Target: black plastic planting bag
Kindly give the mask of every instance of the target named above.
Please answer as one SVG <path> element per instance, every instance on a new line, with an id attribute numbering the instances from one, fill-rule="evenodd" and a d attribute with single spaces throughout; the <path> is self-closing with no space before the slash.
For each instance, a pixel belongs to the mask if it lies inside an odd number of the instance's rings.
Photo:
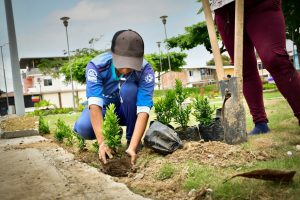
<path id="1" fill-rule="evenodd" d="M 169 154 L 173 152 L 179 148 L 182 147 L 182 142 L 175 131 L 169 127 L 157 121 L 154 121 L 149 128 L 146 133 L 144 139 L 144 145 L 149 148 L 153 149 L 156 152 L 164 155 Z"/>
<path id="2" fill-rule="evenodd" d="M 201 137 L 204 141 L 223 141 L 224 139 L 224 130 L 221 123 L 221 119 L 219 118 L 215 118 L 214 122 L 212 124 L 205 126 L 199 124 L 199 130 Z"/>

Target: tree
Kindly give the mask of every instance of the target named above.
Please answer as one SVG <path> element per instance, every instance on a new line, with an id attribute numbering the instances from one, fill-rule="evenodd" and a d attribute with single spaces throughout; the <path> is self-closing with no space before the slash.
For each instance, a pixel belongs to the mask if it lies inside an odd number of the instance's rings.
<path id="1" fill-rule="evenodd" d="M 173 48 L 178 47 L 182 49 L 183 50 L 188 50 L 193 48 L 199 45 L 204 45 L 207 50 L 211 53 L 212 53 L 212 51 L 208 33 L 206 22 L 200 22 L 191 26 L 185 27 L 185 33 L 176 37 L 169 38 L 167 41 L 168 47 Z M 220 49 L 221 53 L 225 52 L 226 50 L 223 43 L 223 45 Z M 217 33 L 218 38 L 220 38 L 219 34 Z"/>
<path id="2" fill-rule="evenodd" d="M 172 71 L 181 71 L 180 67 L 186 64 L 187 63 L 183 60 L 187 57 L 187 54 L 180 52 L 169 52 L 170 57 L 171 67 Z M 153 70 L 159 72 L 160 70 L 160 55 L 155 53 L 151 54 L 147 54 L 145 55 L 145 59 L 150 63 L 153 68 Z M 168 55 L 166 54 L 162 54 L 162 71 L 166 71 L 169 69 L 168 60 Z"/>
<path id="3" fill-rule="evenodd" d="M 222 57 L 222 62 L 224 66 L 226 66 L 231 65 L 231 61 L 229 57 L 226 55 L 221 55 Z M 214 58 L 213 58 L 205 63 L 207 64 L 205 65 L 210 66 L 214 66 L 215 64 Z"/>
<path id="4" fill-rule="evenodd" d="M 300 7 L 300 1 L 298 0 L 284 0 L 286 1 L 282 1 L 282 7 L 285 18 L 286 26 L 286 30 L 287 32 L 286 37 L 294 42 L 297 48 L 297 53 L 299 58 L 300 54 L 300 17 L 299 13 Z"/>
<path id="5" fill-rule="evenodd" d="M 96 56 L 97 55 L 103 52 L 104 51 L 96 51 L 98 50 L 83 48 L 85 49 L 78 49 L 76 50 L 74 55 L 70 58 L 70 63 L 66 61 L 60 69 L 60 73 L 64 74 L 66 79 L 66 81 L 70 81 L 70 67 L 72 67 L 72 78 L 78 82 L 83 84 L 84 83 L 86 82 L 85 76 L 85 72 L 86 66 L 90 60 Z"/>
<path id="6" fill-rule="evenodd" d="M 86 66 L 91 59 L 105 51 L 99 51 L 92 49 L 85 48 L 83 49 L 78 49 L 74 51 L 70 59 L 70 63 L 64 59 L 44 59 L 38 66 L 41 71 L 53 74 L 57 73 L 58 74 L 60 73 L 64 75 L 66 81 L 70 81 L 70 67 L 72 67 L 72 76 L 73 80 L 83 84 L 86 82 L 85 73 Z M 187 54 L 180 52 L 170 52 L 170 58 L 172 69 L 172 71 L 180 71 L 182 66 L 186 64 L 184 60 L 187 56 Z M 150 63 L 155 71 L 160 71 L 160 59 L 159 54 L 151 54 L 145 55 L 146 60 Z M 168 63 L 168 59 L 167 54 L 162 54 L 162 71 L 167 71 L 169 68 Z"/>
<path id="7" fill-rule="evenodd" d="M 59 76 L 59 68 L 63 66 L 66 61 L 67 63 L 67 58 L 44 58 L 40 60 L 39 64 L 37 64 L 38 69 L 40 70 L 42 74 L 47 75 L 45 74 L 49 74 L 54 78 Z"/>

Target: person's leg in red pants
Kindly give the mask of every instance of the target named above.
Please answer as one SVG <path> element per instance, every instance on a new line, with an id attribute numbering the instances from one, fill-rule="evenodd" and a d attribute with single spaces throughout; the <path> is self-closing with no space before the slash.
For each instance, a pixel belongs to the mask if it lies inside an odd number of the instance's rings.
<path id="1" fill-rule="evenodd" d="M 285 22 L 281 8 L 281 0 L 265 0 L 250 9 L 245 19 L 245 28 L 267 70 L 270 72 L 279 90 L 287 100 L 299 122 L 300 126 L 300 74 L 297 72 L 289 58 L 286 48 Z"/>
<path id="2" fill-rule="evenodd" d="M 268 121 L 265 111 L 263 100 L 262 85 L 261 80 L 258 73 L 257 66 L 257 61 L 255 56 L 254 47 L 246 32 L 244 35 L 244 39 L 243 62 L 243 89 L 244 95 L 248 105 L 255 124 L 265 123 L 266 127 L 263 127 L 263 132 L 267 132 L 269 129 L 266 124 Z M 222 8 L 215 11 L 215 18 L 217 26 L 223 40 L 225 46 L 231 58 L 232 62 L 234 62 L 234 21 L 235 17 L 234 12 L 234 2 Z M 262 132 L 260 129 L 258 132 Z"/>
<path id="3" fill-rule="evenodd" d="M 252 132 L 256 133 L 263 132 L 267 132 L 268 128 L 265 122 L 268 122 L 263 104 L 262 87 L 257 68 L 256 59 L 254 54 L 253 43 L 257 50 L 264 64 L 273 77 L 279 89 L 283 95 L 288 101 L 298 119 L 300 118 L 300 77 L 289 60 L 285 48 L 285 32 L 284 21 L 281 9 L 280 0 L 264 0 L 262 1 L 258 1 L 249 6 L 250 2 L 245 8 L 245 25 L 243 63 L 244 94 L 252 115 L 254 123 L 258 126 Z M 234 40 L 234 3 L 231 3 L 216 11 L 216 22 L 222 38 L 231 58 L 233 58 Z"/>

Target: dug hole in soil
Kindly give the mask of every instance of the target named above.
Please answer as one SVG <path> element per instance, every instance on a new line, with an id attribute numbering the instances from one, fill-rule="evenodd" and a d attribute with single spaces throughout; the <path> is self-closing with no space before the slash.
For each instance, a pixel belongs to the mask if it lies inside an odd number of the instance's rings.
<path id="1" fill-rule="evenodd" d="M 107 163 L 105 165 L 101 160 L 101 167 L 103 168 L 99 169 L 104 173 L 115 177 L 127 177 L 129 173 L 132 169 L 132 166 L 130 157 L 124 152 L 118 151 L 117 154 L 113 155 L 114 157 L 111 159 L 107 159 Z"/>

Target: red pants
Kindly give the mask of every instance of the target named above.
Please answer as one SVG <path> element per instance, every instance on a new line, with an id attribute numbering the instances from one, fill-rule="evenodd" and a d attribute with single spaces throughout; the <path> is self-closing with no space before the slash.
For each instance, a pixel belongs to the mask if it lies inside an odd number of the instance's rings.
<path id="1" fill-rule="evenodd" d="M 281 0 L 245 0 L 244 28 L 243 71 L 243 92 L 253 118 L 254 123 L 261 122 L 268 122 L 263 101 L 262 86 L 257 67 L 257 61 L 255 55 L 254 46 L 257 51 L 265 67 L 270 73 L 274 80 L 279 90 L 287 100 L 299 122 L 300 126 L 300 76 L 289 59 L 286 49 L 285 22 L 281 8 Z M 234 32 L 235 4 L 233 2 L 215 11 L 215 20 L 225 46 L 233 62 L 234 54 Z"/>

